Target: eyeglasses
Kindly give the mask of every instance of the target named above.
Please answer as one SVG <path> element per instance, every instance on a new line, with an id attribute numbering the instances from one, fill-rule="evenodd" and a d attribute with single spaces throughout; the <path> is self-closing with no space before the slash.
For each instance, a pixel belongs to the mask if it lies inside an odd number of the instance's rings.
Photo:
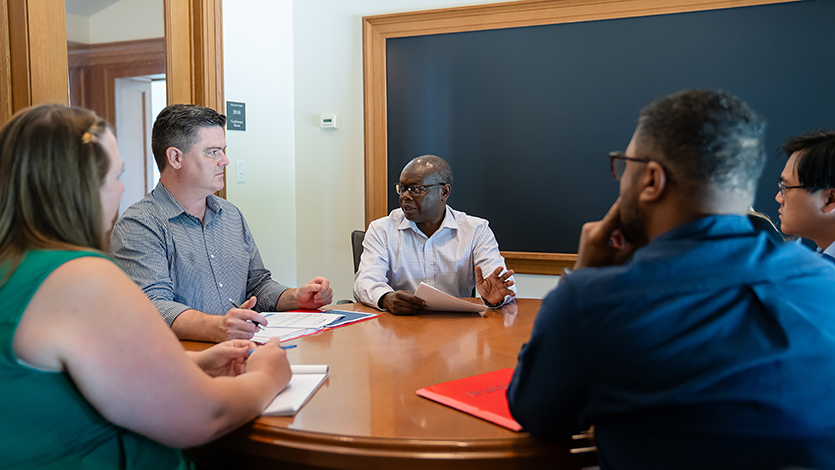
<path id="1" fill-rule="evenodd" d="M 435 183 L 437 184 L 423 185 L 406 185 L 396 184 L 394 185 L 396 193 L 399 195 L 403 195 L 407 190 L 412 197 L 419 197 L 423 195 L 427 190 L 429 188 L 433 186 L 442 186 L 448 183 Z"/>
<path id="2" fill-rule="evenodd" d="M 610 167 L 613 178 L 619 182 L 625 170 L 626 165 L 626 161 L 633 161 L 643 163 L 647 163 L 653 160 L 648 159 L 628 157 L 621 151 L 609 152 Z"/>
<path id="3" fill-rule="evenodd" d="M 778 189 L 781 195 L 785 197 L 785 191 L 789 189 L 809 189 L 813 187 L 806 185 L 785 186 L 782 182 L 778 182 Z"/>

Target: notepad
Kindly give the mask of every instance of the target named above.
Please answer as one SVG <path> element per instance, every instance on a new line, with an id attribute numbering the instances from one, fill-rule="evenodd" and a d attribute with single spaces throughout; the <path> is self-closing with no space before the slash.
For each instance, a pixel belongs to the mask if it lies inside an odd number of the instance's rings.
<path id="1" fill-rule="evenodd" d="M 512 367 L 491 372 L 446 382 L 420 389 L 415 393 L 421 396 L 515 431 L 520 431 L 523 427 L 512 418 L 506 396 L 506 391 L 513 374 Z"/>
<path id="2" fill-rule="evenodd" d="M 294 416 L 310 398 L 328 376 L 329 367 L 326 365 L 291 365 L 293 376 L 288 384 L 273 400 L 265 409 L 261 414 L 275 416 Z"/>

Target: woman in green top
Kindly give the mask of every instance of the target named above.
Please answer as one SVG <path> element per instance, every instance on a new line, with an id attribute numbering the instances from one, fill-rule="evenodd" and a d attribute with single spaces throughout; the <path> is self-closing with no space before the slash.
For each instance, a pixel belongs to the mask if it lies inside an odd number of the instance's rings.
<path id="1" fill-rule="evenodd" d="M 103 120 L 86 109 L 47 105 L 22 110 L 0 132 L 0 372 L 0 465 L 4 468 L 174 468 L 181 464 L 178 448 L 202 445 L 253 419 L 288 382 L 291 374 L 285 354 L 275 341 L 248 354 L 254 344 L 247 341 L 228 341 L 199 353 L 187 353 L 140 289 L 102 252 L 125 186 L 118 180 L 123 167 L 113 133 Z"/>

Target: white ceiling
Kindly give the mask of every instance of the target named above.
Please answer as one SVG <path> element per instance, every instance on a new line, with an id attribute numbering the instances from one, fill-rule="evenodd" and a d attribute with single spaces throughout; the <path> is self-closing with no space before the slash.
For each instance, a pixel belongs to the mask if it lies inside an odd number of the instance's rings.
<path id="1" fill-rule="evenodd" d="M 66 12 L 75 15 L 89 17 L 116 3 L 121 0 L 65 0 L 65 4 Z"/>

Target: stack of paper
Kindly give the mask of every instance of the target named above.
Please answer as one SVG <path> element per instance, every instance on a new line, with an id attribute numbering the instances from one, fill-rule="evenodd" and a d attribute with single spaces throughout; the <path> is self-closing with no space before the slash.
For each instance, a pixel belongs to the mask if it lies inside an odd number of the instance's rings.
<path id="1" fill-rule="evenodd" d="M 342 318 L 343 314 L 321 313 L 274 312 L 261 314 L 268 320 L 268 325 L 256 333 L 253 338 L 254 342 L 266 343 L 270 338 L 277 337 L 282 341 L 288 341 L 320 330 L 324 328 L 329 324 Z"/>
<path id="2" fill-rule="evenodd" d="M 262 413 L 262 415 L 285 416 L 294 416 L 298 411 L 306 402 L 324 381 L 327 378 L 329 369 L 327 365 L 290 365 L 293 375 L 289 383 L 273 400 Z"/>
<path id="3" fill-rule="evenodd" d="M 488 309 L 485 305 L 474 304 L 445 293 L 427 284 L 421 282 L 414 295 L 423 300 L 426 304 L 426 310 L 430 310 L 456 312 L 481 312 Z"/>

